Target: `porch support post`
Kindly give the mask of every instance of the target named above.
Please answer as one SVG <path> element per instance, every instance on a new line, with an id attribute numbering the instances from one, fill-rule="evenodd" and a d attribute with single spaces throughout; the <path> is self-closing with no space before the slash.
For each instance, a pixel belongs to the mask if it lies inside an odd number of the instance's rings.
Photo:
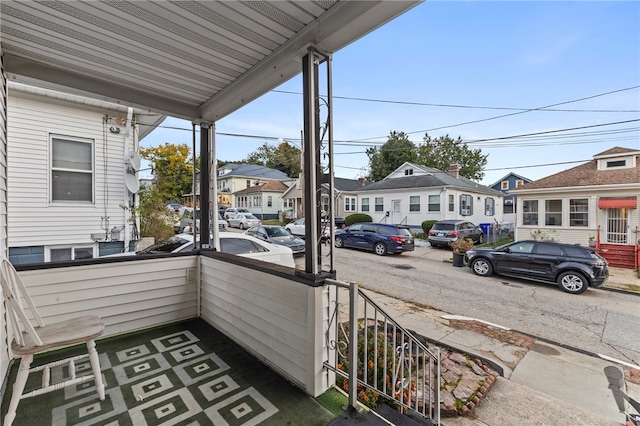
<path id="1" fill-rule="evenodd" d="M 210 213 L 210 202 L 209 191 L 210 185 L 209 168 L 210 148 L 209 144 L 212 131 L 212 127 L 210 123 L 200 123 L 200 213 L 200 240 L 202 249 L 211 247 L 210 242 L 210 224 L 209 219 Z"/>
<path id="2" fill-rule="evenodd" d="M 305 246 L 306 250 L 305 263 L 305 273 L 317 276 L 321 262 L 321 254 L 319 250 L 320 221 L 321 211 L 319 196 L 321 189 L 320 168 L 320 150 L 318 144 L 320 139 L 319 116 L 318 69 L 319 60 L 313 50 L 309 49 L 307 54 L 302 59 L 304 118 L 304 137 L 303 141 L 304 147 L 303 159 L 304 181 L 303 189 L 305 226 Z"/>

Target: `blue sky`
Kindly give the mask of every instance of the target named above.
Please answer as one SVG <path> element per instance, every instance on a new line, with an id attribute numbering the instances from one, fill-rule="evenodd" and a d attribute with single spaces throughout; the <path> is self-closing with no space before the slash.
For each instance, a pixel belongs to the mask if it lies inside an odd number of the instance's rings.
<path id="1" fill-rule="evenodd" d="M 432 138 L 448 134 L 489 155 L 483 184 L 492 184 L 511 171 L 534 180 L 571 168 L 614 146 L 640 149 L 640 13 L 640 2 L 634 1 L 536 1 L 532 2 L 510 1 L 427 1 L 333 55 L 335 170 L 337 177 L 356 178 L 367 174 L 366 146 L 383 144 L 391 131 L 410 133 L 410 139 L 419 144 L 427 130 Z M 215 124 L 217 159 L 239 162 L 264 143 L 278 144 L 281 138 L 299 144 L 302 127 L 302 82 L 300 75 Z M 167 142 L 192 144 L 191 123 L 181 120 L 169 119 L 142 141 L 141 146 L 156 146 Z M 363 98 L 389 102 L 369 102 L 343 98 Z M 251 137 L 224 136 L 220 133 L 259 136 Z M 544 131 L 544 135 L 512 138 Z M 189 131 L 173 130 L 165 127 L 181 127 Z M 525 111 L 555 105 L 545 110 Z"/>

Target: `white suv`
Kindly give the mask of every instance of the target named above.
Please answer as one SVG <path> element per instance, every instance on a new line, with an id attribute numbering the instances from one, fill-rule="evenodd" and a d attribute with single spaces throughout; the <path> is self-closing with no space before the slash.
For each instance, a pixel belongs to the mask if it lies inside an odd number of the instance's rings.
<path id="1" fill-rule="evenodd" d="M 224 213 L 224 219 L 228 220 L 228 219 L 232 218 L 238 214 L 239 213 L 251 213 L 245 208 L 227 208 Z"/>

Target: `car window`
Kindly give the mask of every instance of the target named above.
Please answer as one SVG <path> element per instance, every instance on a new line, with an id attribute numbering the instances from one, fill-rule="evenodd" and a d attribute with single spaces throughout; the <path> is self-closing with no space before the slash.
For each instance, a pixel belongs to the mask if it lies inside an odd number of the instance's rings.
<path id="1" fill-rule="evenodd" d="M 432 229 L 441 230 L 446 230 L 448 231 L 456 229 L 454 224 L 446 223 L 437 223 L 433 225 Z"/>
<path id="2" fill-rule="evenodd" d="M 266 228 L 266 233 L 267 231 L 268 236 L 273 237 L 285 236 L 289 236 L 290 234 L 283 228 L 279 227 L 275 227 L 273 228 Z"/>
<path id="3" fill-rule="evenodd" d="M 221 252 L 225 253 L 234 254 L 244 254 L 262 252 L 267 252 L 269 251 L 266 247 L 256 244 L 252 241 L 246 239 L 236 238 L 224 238 L 220 240 L 220 246 Z"/>
<path id="4" fill-rule="evenodd" d="M 379 226 L 378 233 L 382 234 L 383 235 L 395 235 L 395 229 L 394 227 L 384 226 Z"/>
<path id="5" fill-rule="evenodd" d="M 362 232 L 366 232 L 375 233 L 376 231 L 377 226 L 376 225 L 368 224 L 363 224 L 361 230 Z"/>
<path id="6" fill-rule="evenodd" d="M 411 237 L 412 235 L 409 229 L 405 228 L 398 228 L 397 231 L 397 235 Z"/>
<path id="7" fill-rule="evenodd" d="M 565 245 L 564 249 L 566 252 L 568 256 L 575 257 L 585 257 L 598 258 L 595 256 L 591 256 L 585 253 L 589 253 L 583 249 L 579 247 L 570 247 L 572 246 L 566 247 Z"/>
<path id="8" fill-rule="evenodd" d="M 248 219 L 257 219 L 257 217 L 253 216 L 255 215 L 249 213 L 248 215 L 247 213 L 243 214 L 244 217 Z"/>
<path id="9" fill-rule="evenodd" d="M 138 254 L 155 253 L 159 252 L 170 253 L 181 246 L 188 243 L 189 241 L 180 237 L 174 236 L 162 241 L 155 244 L 149 247 L 138 252 Z"/>
<path id="10" fill-rule="evenodd" d="M 303 218 L 300 219 L 294 222 L 295 225 L 304 225 L 305 223 L 305 219 Z"/>
<path id="11" fill-rule="evenodd" d="M 520 253 L 525 254 L 533 252 L 534 244 L 533 242 L 528 242 L 524 241 L 526 242 L 518 242 L 513 244 L 509 246 L 509 249 L 514 253 Z"/>
<path id="12" fill-rule="evenodd" d="M 561 247 L 556 245 L 543 243 L 538 243 L 536 246 L 536 252 L 537 254 L 557 256 L 563 256 L 563 252 Z"/>
<path id="13" fill-rule="evenodd" d="M 348 229 L 351 231 L 360 231 L 362 228 L 362 224 L 353 224 L 355 225 L 351 225 Z"/>

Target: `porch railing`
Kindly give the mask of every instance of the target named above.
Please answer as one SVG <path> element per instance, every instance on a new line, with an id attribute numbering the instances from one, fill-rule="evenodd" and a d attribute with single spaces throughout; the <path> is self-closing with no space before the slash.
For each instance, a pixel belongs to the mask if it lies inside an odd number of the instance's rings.
<path id="1" fill-rule="evenodd" d="M 373 408 L 378 402 L 385 402 L 403 412 L 410 411 L 430 420 L 435 424 L 440 424 L 440 353 L 437 347 L 430 348 L 413 334 L 402 327 L 395 321 L 378 305 L 353 283 L 347 283 L 334 280 L 326 280 L 327 285 L 336 287 L 336 291 L 328 291 L 334 300 L 330 301 L 329 324 L 326 334 L 326 346 L 329 353 L 324 367 L 335 373 L 338 384 L 348 391 L 350 406 L 356 408 L 358 401 Z M 357 380 L 351 380 L 355 370 Z"/>

